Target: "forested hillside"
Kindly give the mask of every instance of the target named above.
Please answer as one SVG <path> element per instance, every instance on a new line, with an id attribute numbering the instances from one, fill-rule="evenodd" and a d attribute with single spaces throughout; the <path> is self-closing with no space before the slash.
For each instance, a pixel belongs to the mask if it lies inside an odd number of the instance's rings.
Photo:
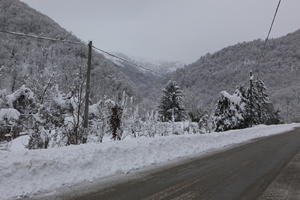
<path id="1" fill-rule="evenodd" d="M 18 37 L 0 33 L 0 89 L 5 89 L 9 92 L 14 91 L 24 84 L 30 87 L 36 93 L 41 92 L 48 84 L 55 85 L 57 84 L 62 91 L 67 92 L 71 92 L 72 87 L 78 85 L 79 80 L 83 79 L 86 71 L 87 55 L 87 49 L 86 45 L 76 45 L 58 42 L 53 42 L 23 37 Z M 61 27 L 51 19 L 26 5 L 18 0 L 0 0 L 0 29 L 5 30 L 43 36 L 60 39 L 75 41 L 79 41 L 79 39 Z M 119 70 L 117 66 L 100 54 L 93 52 L 92 80 L 91 82 L 92 90 L 91 97 L 93 101 L 97 101 L 105 95 L 110 96 L 118 95 L 125 89 L 129 95 L 137 94 L 137 89 L 134 82 L 127 76 Z"/>
<path id="2" fill-rule="evenodd" d="M 270 40 L 266 48 L 264 57 L 258 62 L 263 46 L 263 41 L 259 40 L 241 43 L 224 49 L 213 54 L 208 54 L 202 57 L 196 62 L 167 75 L 164 74 L 183 65 L 176 63 L 157 63 L 150 67 L 151 63 L 138 62 L 125 56 L 121 55 L 132 62 L 159 72 L 153 74 L 131 64 L 113 60 L 93 51 L 92 79 L 91 83 L 92 89 L 91 98 L 94 103 L 105 96 L 114 97 L 119 95 L 125 90 L 129 96 L 137 96 L 138 101 L 142 103 L 141 109 L 152 110 L 156 108 L 161 94 L 161 89 L 169 79 L 175 80 L 183 89 L 185 96 L 185 105 L 188 111 L 208 110 L 210 113 L 214 107 L 219 94 L 223 90 L 230 92 L 239 85 L 248 84 L 249 71 L 254 70 L 254 76 L 264 80 L 270 96 L 276 107 L 281 110 L 281 115 L 287 122 L 300 120 L 299 112 L 300 108 L 300 82 L 299 78 L 300 72 L 300 30 L 284 37 Z M 47 85 L 58 85 L 60 90 L 67 93 L 72 92 L 72 88 L 77 87 L 84 80 L 87 58 L 87 45 L 77 45 L 18 37 L 0 33 L 0 89 L 5 89 L 9 92 L 14 91 L 24 84 L 40 97 Z M 26 5 L 18 0 L 0 0 L 0 29 L 74 41 L 81 41 L 51 19 Z"/>
<path id="3" fill-rule="evenodd" d="M 161 94 L 161 90 L 164 86 L 164 81 L 167 74 L 175 71 L 175 70 L 184 66 L 184 64 L 178 61 L 170 62 L 172 61 L 147 61 L 142 59 L 130 57 L 122 53 L 115 53 L 120 57 L 125 59 L 130 62 L 126 62 L 118 59 L 114 59 L 110 57 L 106 57 L 116 64 L 123 73 L 130 78 L 130 80 L 134 82 L 138 91 L 139 97 L 139 101 L 142 105 L 143 109 L 148 111 L 150 110 L 157 109 L 158 99 Z"/>
<path id="4" fill-rule="evenodd" d="M 224 90 L 232 92 L 239 85 L 248 84 L 249 71 L 254 70 L 254 76 L 264 80 L 270 96 L 276 107 L 280 109 L 282 117 L 287 121 L 300 121 L 300 104 L 300 30 L 283 37 L 277 39 L 273 39 L 268 42 L 264 55 L 258 62 L 263 46 L 263 41 L 259 40 L 241 43 L 226 48 L 213 54 L 207 54 L 194 63 L 189 65 L 182 69 L 179 69 L 174 73 L 169 76 L 178 82 L 183 88 L 188 98 L 186 98 L 188 106 L 192 107 L 199 104 L 205 109 L 209 109 L 213 107 L 220 92 Z"/>

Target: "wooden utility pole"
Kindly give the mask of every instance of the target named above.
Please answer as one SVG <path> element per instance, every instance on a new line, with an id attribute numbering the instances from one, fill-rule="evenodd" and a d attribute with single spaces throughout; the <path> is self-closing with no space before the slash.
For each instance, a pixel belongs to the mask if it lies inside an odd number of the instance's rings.
<path id="1" fill-rule="evenodd" d="M 86 130 L 88 128 L 88 124 L 89 106 L 90 88 L 90 81 L 91 69 L 92 51 L 92 42 L 91 40 L 88 44 L 88 59 L 87 66 L 86 83 L 86 90 L 85 101 L 84 118 L 84 122 L 83 126 Z"/>
<path id="2" fill-rule="evenodd" d="M 252 128 L 253 124 L 253 114 L 254 116 L 253 109 L 253 73 L 254 72 L 250 71 L 250 84 L 249 91 L 250 95 L 249 93 L 250 99 L 249 97 L 250 103 L 250 116 L 251 114 L 250 119 L 250 125 Z"/>

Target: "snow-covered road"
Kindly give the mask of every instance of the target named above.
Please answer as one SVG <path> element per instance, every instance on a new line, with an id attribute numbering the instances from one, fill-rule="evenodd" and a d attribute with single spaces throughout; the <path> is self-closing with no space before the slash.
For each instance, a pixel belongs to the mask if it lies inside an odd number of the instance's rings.
<path id="1" fill-rule="evenodd" d="M 258 126 L 249 129 L 229 131 L 221 133 L 214 133 L 203 135 L 191 135 L 130 139 L 118 142 L 110 142 L 99 144 L 90 144 L 43 150 L 39 150 L 25 151 L 19 148 L 13 148 L 10 152 L 0 151 L 0 189 L 1 199 L 5 199 L 21 195 L 27 195 L 54 190 L 63 186 L 77 184 L 86 181 L 92 181 L 100 178 L 122 173 L 127 173 L 147 166 L 164 163 L 181 158 L 197 156 L 204 154 L 210 151 L 217 150 L 254 139 L 281 133 L 287 131 L 291 130 L 300 124 L 290 124 L 288 125 Z"/>

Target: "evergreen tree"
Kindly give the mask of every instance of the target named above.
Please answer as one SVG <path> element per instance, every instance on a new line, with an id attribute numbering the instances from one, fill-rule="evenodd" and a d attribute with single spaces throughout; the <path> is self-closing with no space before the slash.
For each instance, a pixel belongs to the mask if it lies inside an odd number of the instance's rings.
<path id="1" fill-rule="evenodd" d="M 276 111 L 267 93 L 267 90 L 263 81 L 258 79 L 258 80 L 253 81 L 253 84 L 251 94 L 250 93 L 250 87 L 248 92 L 252 97 L 252 103 L 249 107 L 251 115 L 249 118 L 252 122 L 254 124 L 276 124 L 280 123 L 279 111 Z"/>
<path id="2" fill-rule="evenodd" d="M 277 124 L 281 122 L 279 115 L 279 111 L 276 111 L 267 93 L 267 90 L 263 81 L 261 80 L 253 80 L 253 77 L 251 73 L 250 78 L 250 87 L 247 89 L 241 86 L 237 89 L 233 95 L 228 94 L 227 92 L 223 91 L 217 103 L 215 111 L 213 118 L 214 125 L 216 131 L 224 131 L 233 129 L 237 129 L 251 127 L 252 125 L 265 124 Z"/>
<path id="3" fill-rule="evenodd" d="M 247 99 L 245 97 L 245 91 L 243 87 L 241 87 L 237 89 L 233 95 L 231 95 L 225 91 L 221 92 L 221 94 L 216 106 L 215 112 L 213 118 L 214 125 L 215 127 L 215 131 L 219 132 L 234 129 L 238 129 L 247 127 L 246 121 L 244 116 L 247 103 Z"/>
<path id="4" fill-rule="evenodd" d="M 183 105 L 183 93 L 182 91 L 175 81 L 169 81 L 167 85 L 163 90 L 163 94 L 160 103 L 159 107 L 158 107 L 161 120 L 161 121 L 165 122 L 170 121 L 180 121 L 184 120 L 186 116 L 185 109 Z"/>

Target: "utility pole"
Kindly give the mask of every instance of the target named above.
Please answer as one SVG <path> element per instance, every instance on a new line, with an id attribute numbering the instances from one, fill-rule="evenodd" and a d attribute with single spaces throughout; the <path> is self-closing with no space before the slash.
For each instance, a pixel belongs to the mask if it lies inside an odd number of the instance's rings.
<path id="1" fill-rule="evenodd" d="M 252 128 L 253 122 L 253 113 L 254 115 L 253 110 L 253 73 L 254 72 L 250 71 L 250 84 L 249 91 L 250 95 L 249 93 L 250 98 L 249 96 L 250 104 L 250 125 Z"/>
<path id="2" fill-rule="evenodd" d="M 88 128 L 88 124 L 89 106 L 90 88 L 90 81 L 91 69 L 92 51 L 92 42 L 91 40 L 88 44 L 88 59 L 87 66 L 86 83 L 86 89 L 85 102 L 84 117 L 84 121 L 83 126 L 86 130 Z"/>

